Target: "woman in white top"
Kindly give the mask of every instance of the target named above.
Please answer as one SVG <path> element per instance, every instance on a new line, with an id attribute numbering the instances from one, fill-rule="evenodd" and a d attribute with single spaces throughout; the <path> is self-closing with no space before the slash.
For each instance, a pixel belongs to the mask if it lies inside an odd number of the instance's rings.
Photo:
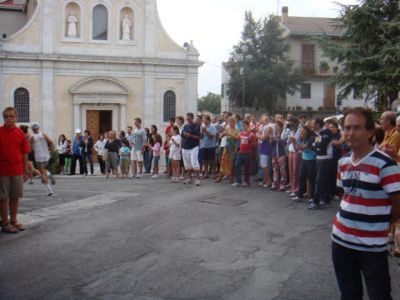
<path id="1" fill-rule="evenodd" d="M 59 158 L 60 173 L 63 174 L 64 172 L 65 159 L 65 155 L 64 153 L 67 146 L 67 140 L 64 134 L 61 134 L 59 137 L 58 141 L 57 150 Z"/>
<path id="2" fill-rule="evenodd" d="M 179 128 L 178 126 L 174 126 L 172 130 L 173 135 L 171 136 L 170 143 L 170 159 L 172 159 L 172 163 L 173 173 L 172 182 L 176 184 L 179 180 L 180 176 L 180 163 L 182 158 L 181 153 L 181 141 L 182 141 L 181 137 L 179 133 Z"/>
<path id="3" fill-rule="evenodd" d="M 94 148 L 95 152 L 96 150 L 98 161 L 100 166 L 101 174 L 104 175 L 105 175 L 105 162 L 103 159 L 104 152 L 104 148 L 106 143 L 106 141 L 103 134 L 102 133 L 99 137 L 99 140 L 95 143 Z"/>

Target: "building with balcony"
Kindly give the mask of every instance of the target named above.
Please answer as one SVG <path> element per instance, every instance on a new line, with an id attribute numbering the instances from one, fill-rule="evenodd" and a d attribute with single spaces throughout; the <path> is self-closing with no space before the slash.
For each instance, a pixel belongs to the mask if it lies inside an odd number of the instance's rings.
<path id="1" fill-rule="evenodd" d="M 295 17 L 289 16 L 289 7 L 282 7 L 281 23 L 284 29 L 290 45 L 289 56 L 295 63 L 295 66 L 302 68 L 306 77 L 304 82 L 301 87 L 300 91 L 292 95 L 287 94 L 286 103 L 286 108 L 292 109 L 297 107 L 308 108 L 314 110 L 320 109 L 333 110 L 337 108 L 337 96 L 340 88 L 330 82 L 341 66 L 323 56 L 321 49 L 309 38 L 312 36 L 321 36 L 325 35 L 341 44 L 342 40 L 343 32 L 335 19 L 329 18 L 305 17 Z M 363 98 L 355 92 L 346 99 L 342 100 L 341 107 L 364 106 Z"/>

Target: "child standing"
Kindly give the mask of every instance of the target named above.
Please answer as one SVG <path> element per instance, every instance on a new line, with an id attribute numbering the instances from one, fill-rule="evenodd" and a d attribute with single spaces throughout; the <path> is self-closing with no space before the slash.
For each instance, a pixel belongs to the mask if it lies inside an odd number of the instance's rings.
<path id="1" fill-rule="evenodd" d="M 157 132 L 154 136 L 154 146 L 148 145 L 152 151 L 153 153 L 154 166 L 153 169 L 153 174 L 152 178 L 158 178 L 159 171 L 159 167 L 160 155 L 162 143 L 162 137 Z"/>
<path id="2" fill-rule="evenodd" d="M 172 130 L 172 134 L 173 134 L 170 140 L 170 160 L 172 161 L 172 165 L 173 175 L 171 182 L 175 183 L 179 182 L 180 172 L 180 163 L 182 158 L 181 153 L 181 142 L 182 140 L 180 135 L 179 134 L 179 128 L 178 126 L 174 126 Z"/>
<path id="3" fill-rule="evenodd" d="M 72 159 L 73 157 L 72 149 L 71 144 L 71 140 L 67 140 L 66 143 L 66 145 L 64 151 L 65 162 L 64 171 L 65 171 L 64 174 L 70 174 L 71 170 Z"/>
<path id="4" fill-rule="evenodd" d="M 239 152 L 238 152 L 235 166 L 236 182 L 231 186 L 237 187 L 241 186 L 244 187 L 248 187 L 250 184 L 250 156 L 253 150 L 256 141 L 255 136 L 249 128 L 249 122 L 243 119 L 242 124 L 243 129 L 238 136 L 240 143 Z M 244 183 L 242 180 L 242 168 L 244 175 Z"/>
<path id="5" fill-rule="evenodd" d="M 122 140 L 122 146 L 119 151 L 120 159 L 121 178 L 125 177 L 126 178 L 128 177 L 129 173 L 130 159 L 130 155 L 131 151 L 129 147 L 129 141 L 127 140 Z"/>
<path id="6" fill-rule="evenodd" d="M 165 158 L 166 168 L 165 174 L 167 174 L 167 178 L 171 177 L 172 175 L 172 165 L 169 155 L 170 157 L 170 141 L 171 137 L 168 133 L 166 136 L 166 139 L 163 145 L 163 149 L 165 154 Z"/>

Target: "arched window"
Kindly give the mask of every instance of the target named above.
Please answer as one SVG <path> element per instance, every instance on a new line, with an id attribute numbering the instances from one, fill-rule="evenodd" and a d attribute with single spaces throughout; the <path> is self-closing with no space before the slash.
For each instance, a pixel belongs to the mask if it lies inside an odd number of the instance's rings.
<path id="1" fill-rule="evenodd" d="M 95 40 L 108 40 L 108 15 L 107 8 L 103 5 L 100 4 L 95 6 L 93 10 L 92 35 L 92 39 Z"/>
<path id="2" fill-rule="evenodd" d="M 165 92 L 164 96 L 163 111 L 163 120 L 164 122 L 168 122 L 171 118 L 175 118 L 176 114 L 176 96 L 174 92 L 170 90 L 166 92 Z"/>
<path id="3" fill-rule="evenodd" d="M 29 123 L 30 121 L 30 109 L 29 92 L 24 88 L 18 88 L 14 93 L 14 106 L 17 111 L 18 115 L 18 121 L 24 123 Z"/>

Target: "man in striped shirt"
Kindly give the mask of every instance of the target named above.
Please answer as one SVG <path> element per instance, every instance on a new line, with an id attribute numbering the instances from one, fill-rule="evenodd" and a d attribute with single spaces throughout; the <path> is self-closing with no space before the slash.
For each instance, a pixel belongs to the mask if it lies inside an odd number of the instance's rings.
<path id="1" fill-rule="evenodd" d="M 370 300 L 381 300 L 392 299 L 387 254 L 387 247 L 390 224 L 396 222 L 400 217 L 400 170 L 395 161 L 379 150 L 374 150 L 372 143 L 375 125 L 372 113 L 364 108 L 352 108 L 346 112 L 344 124 L 344 136 L 352 151 L 350 155 L 342 158 L 339 163 L 337 184 L 344 190 L 344 195 L 334 221 L 332 235 L 332 256 L 342 300 L 348 299 L 355 300 L 363 298 L 362 273 L 364 278 Z"/>

